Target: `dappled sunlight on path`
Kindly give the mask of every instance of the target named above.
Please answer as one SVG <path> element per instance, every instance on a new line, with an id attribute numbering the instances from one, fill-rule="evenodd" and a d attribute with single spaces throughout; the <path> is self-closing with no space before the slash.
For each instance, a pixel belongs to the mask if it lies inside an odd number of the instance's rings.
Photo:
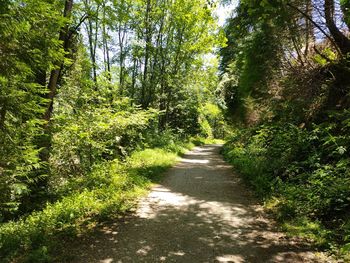
<path id="1" fill-rule="evenodd" d="M 99 262 L 103 263 L 128 262 L 187 262 L 192 263 L 203 262 L 319 262 L 308 248 L 288 239 L 281 233 L 277 231 L 273 223 L 267 219 L 261 208 L 240 181 L 239 177 L 233 174 L 231 167 L 224 162 L 219 154 L 220 145 L 211 145 L 196 148 L 184 156 L 179 164 L 169 170 L 161 184 L 154 187 L 151 193 L 141 201 L 135 214 L 125 218 L 120 222 L 106 225 L 98 230 L 92 237 L 85 237 L 77 247 L 68 250 L 77 257 L 71 262 Z"/>

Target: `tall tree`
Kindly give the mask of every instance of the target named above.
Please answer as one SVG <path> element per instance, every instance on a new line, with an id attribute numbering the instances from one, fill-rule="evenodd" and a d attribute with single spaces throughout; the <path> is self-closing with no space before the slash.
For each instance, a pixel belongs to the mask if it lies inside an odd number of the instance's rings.
<path id="1" fill-rule="evenodd" d="M 53 106 L 54 97 L 56 96 L 58 83 L 61 76 L 64 64 L 64 60 L 58 60 L 54 65 L 55 68 L 51 71 L 48 84 L 48 89 L 49 91 L 47 97 L 49 101 L 49 104 L 46 110 L 44 117 L 45 121 L 50 121 L 52 116 Z M 65 53 L 69 53 L 72 41 L 72 35 L 71 20 L 73 5 L 73 0 L 66 0 L 65 3 L 63 13 L 63 17 L 66 21 L 64 26 L 59 30 L 59 37 L 58 39 L 61 43 L 63 49 Z"/>

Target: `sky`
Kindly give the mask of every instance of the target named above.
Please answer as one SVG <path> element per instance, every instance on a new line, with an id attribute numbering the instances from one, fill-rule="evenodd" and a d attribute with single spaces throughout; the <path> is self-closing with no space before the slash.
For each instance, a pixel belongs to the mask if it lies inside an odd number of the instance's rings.
<path id="1" fill-rule="evenodd" d="M 221 28 L 225 23 L 226 19 L 230 17 L 233 11 L 236 7 L 238 4 L 238 0 L 231 0 L 231 4 L 225 5 L 219 5 L 215 11 L 214 10 L 214 15 L 216 15 L 218 19 L 218 24 Z M 203 58 L 206 62 L 204 63 L 212 64 L 214 60 L 217 60 L 217 50 L 213 50 L 213 52 L 209 53 L 204 55 Z"/>
<path id="2" fill-rule="evenodd" d="M 230 0 L 231 2 L 231 4 L 223 5 L 218 5 L 218 6 L 214 12 L 218 19 L 218 24 L 221 28 L 225 23 L 225 20 L 230 17 L 234 9 L 237 7 L 239 0 Z M 207 54 L 204 56 L 206 60 L 210 61 L 211 60 L 217 57 L 217 56 L 216 52 L 212 52 L 214 53 Z M 97 49 L 97 53 L 98 61 L 101 62 L 103 61 L 103 53 L 102 49 Z"/>
<path id="3" fill-rule="evenodd" d="M 238 0 L 233 0 L 231 4 L 225 5 L 219 5 L 215 12 L 215 13 L 218 17 L 218 20 L 219 26 L 223 26 L 225 22 L 226 19 L 229 18 L 232 13 L 233 9 L 234 10 L 238 3 Z"/>

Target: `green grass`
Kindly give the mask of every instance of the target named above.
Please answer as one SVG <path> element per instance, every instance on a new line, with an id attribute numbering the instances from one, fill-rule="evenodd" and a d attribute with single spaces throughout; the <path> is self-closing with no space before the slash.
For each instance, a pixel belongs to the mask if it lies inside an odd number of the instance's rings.
<path id="1" fill-rule="evenodd" d="M 330 233 L 330 231 L 325 229 L 320 222 L 316 220 L 312 221 L 306 217 L 297 217 L 297 218 L 283 222 L 282 228 L 285 232 L 291 236 L 298 236 L 311 241 L 320 248 L 328 246 L 328 236 Z"/>
<path id="2" fill-rule="evenodd" d="M 197 144 L 203 144 L 196 139 L 185 143 L 173 142 L 160 148 L 148 149 L 135 152 L 123 162 L 116 160 L 105 162 L 95 166 L 90 174 L 71 180 L 60 193 L 65 196 L 55 203 L 48 203 L 42 211 L 35 212 L 25 218 L 0 225 L 0 246 L 1 262 L 52 262 L 51 252 L 60 238 L 73 237 L 86 231 L 100 221 L 110 219 L 132 209 L 140 196 L 144 195 L 154 182 L 159 181 L 162 173 L 176 162 L 178 155 Z"/>
<path id="3" fill-rule="evenodd" d="M 198 145 L 209 144 L 224 144 L 225 142 L 224 140 L 220 139 L 207 138 L 199 137 L 195 137 L 191 140 L 194 144 Z"/>

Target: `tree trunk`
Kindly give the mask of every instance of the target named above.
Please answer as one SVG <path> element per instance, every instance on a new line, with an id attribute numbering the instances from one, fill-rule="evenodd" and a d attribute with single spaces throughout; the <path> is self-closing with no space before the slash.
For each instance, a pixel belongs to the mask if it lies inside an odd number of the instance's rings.
<path id="1" fill-rule="evenodd" d="M 46 97 L 49 101 L 48 105 L 43 117 L 46 122 L 44 129 L 44 134 L 38 137 L 38 148 L 42 148 L 41 149 L 39 156 L 40 159 L 43 164 L 47 164 L 49 160 L 49 156 L 51 145 L 51 138 L 50 125 L 53 109 L 53 105 L 54 99 L 56 95 L 58 83 L 62 74 L 62 70 L 64 65 L 64 61 L 60 61 L 55 65 L 55 69 L 50 72 L 50 76 L 48 84 L 48 93 Z M 39 195 L 46 194 L 48 180 L 47 176 L 43 176 L 45 177 L 40 177 L 37 182 L 33 185 L 31 190 L 33 195 L 30 198 L 36 199 Z M 70 48 L 72 34 L 71 34 L 68 22 L 65 26 L 60 29 L 59 35 L 59 39 L 62 43 L 64 51 L 68 52 Z M 65 18 L 69 19 L 71 15 L 73 6 L 73 0 L 66 0 L 65 3 L 63 15 Z M 38 171 L 39 174 L 48 174 L 48 170 L 47 167 L 43 166 L 41 171 Z"/>
<path id="2" fill-rule="evenodd" d="M 98 28 L 97 30 L 98 24 L 98 12 L 99 8 L 98 6 L 96 12 L 95 16 L 88 16 L 88 20 L 86 24 L 85 24 L 87 31 L 89 46 L 90 57 L 92 64 L 92 76 L 93 80 L 95 83 L 95 87 L 97 90 L 97 75 L 96 58 L 97 38 L 98 32 Z M 89 5 L 91 4 L 86 1 L 84 1 L 85 8 L 89 11 L 91 12 Z M 94 27 L 93 23 L 95 20 L 95 33 L 94 31 Z"/>
<path id="3" fill-rule="evenodd" d="M 138 66 L 138 62 L 137 58 L 134 58 L 133 61 L 132 79 L 131 92 L 130 90 L 131 105 L 133 105 L 133 102 L 135 94 L 136 77 Z"/>
<path id="4" fill-rule="evenodd" d="M 157 87 L 159 83 L 160 75 L 164 72 L 161 70 L 160 61 L 160 54 L 162 51 L 163 45 L 164 27 L 165 17 L 165 13 L 163 13 L 163 15 L 160 21 L 160 23 L 156 42 L 155 47 L 155 52 L 153 57 L 152 68 L 151 66 L 150 86 L 149 91 L 148 89 L 147 104 L 149 105 L 155 102 L 156 98 L 156 87 Z"/>
<path id="5" fill-rule="evenodd" d="M 3 104 L 3 105 L 0 111 L 0 130 L 4 130 L 5 126 L 5 121 L 7 109 L 6 100 Z"/>
<path id="6" fill-rule="evenodd" d="M 311 23 L 309 19 L 305 18 L 305 44 L 304 57 L 307 58 L 309 51 L 310 42 L 314 42 L 315 41 L 314 36 L 314 31 L 313 33 L 314 28 L 312 23 Z M 311 0 L 307 0 L 306 4 L 306 8 L 305 13 L 310 17 L 312 17 L 313 7 L 312 9 L 312 4 Z"/>
<path id="7" fill-rule="evenodd" d="M 104 46 L 105 46 L 106 62 L 106 69 L 108 76 L 108 80 L 111 81 L 111 69 L 110 62 L 109 49 L 107 40 L 105 37 L 104 42 L 105 40 Z"/>
<path id="8" fill-rule="evenodd" d="M 92 62 L 92 72 L 93 80 L 96 84 L 97 80 L 96 65 L 96 59 L 94 51 L 95 50 L 94 47 L 92 23 L 92 22 L 89 18 L 88 25 L 89 23 L 88 30 L 89 46 L 91 62 Z"/>
<path id="9" fill-rule="evenodd" d="M 146 12 L 145 21 L 145 40 L 146 44 L 145 51 L 144 68 L 142 85 L 141 96 L 141 105 L 143 109 L 147 108 L 146 101 L 146 94 L 148 85 L 147 81 L 148 69 L 148 63 L 150 54 L 151 40 L 152 36 L 151 35 L 150 20 L 151 4 L 151 0 L 147 0 Z"/>
<path id="10" fill-rule="evenodd" d="M 57 66 L 56 64 L 56 69 L 55 69 L 51 71 L 48 86 L 49 93 L 48 93 L 47 97 L 49 100 L 49 104 L 45 113 L 44 118 L 46 121 L 50 121 L 52 113 L 54 97 L 55 97 L 57 89 L 57 85 L 60 77 L 63 66 L 64 61 L 61 61 Z M 67 52 L 69 49 L 69 41 L 70 43 L 69 34 L 69 26 L 67 23 L 60 31 L 59 36 L 59 40 L 62 41 L 64 50 Z M 73 4 L 73 0 L 66 0 L 64 10 L 64 14 L 62 15 L 66 18 L 69 18 L 71 16 Z"/>
<path id="11" fill-rule="evenodd" d="M 106 24 L 106 19 L 105 3 L 103 3 L 103 19 L 102 26 L 103 34 L 102 38 L 103 42 L 103 46 L 105 63 L 105 72 L 107 72 L 107 77 L 109 81 L 111 81 L 111 77 L 110 62 L 109 50 L 107 37 Z"/>
<path id="12" fill-rule="evenodd" d="M 125 28 L 122 28 L 121 23 L 122 22 L 119 22 L 118 27 L 118 33 L 119 51 L 120 51 L 119 56 L 119 65 L 120 69 L 119 76 L 119 93 L 122 97 L 123 94 L 124 88 L 124 62 L 125 58 L 124 51 L 124 44 L 125 34 L 126 36 Z"/>
<path id="13" fill-rule="evenodd" d="M 312 25 L 316 28 L 332 43 L 334 47 L 337 51 L 337 53 L 341 56 L 343 55 L 337 44 L 334 39 L 333 39 L 331 35 L 330 35 L 317 23 L 313 20 L 311 16 L 300 9 L 296 6 L 293 5 L 289 3 L 286 3 L 286 5 L 294 9 L 304 16 L 307 20 L 309 20 Z"/>
<path id="14" fill-rule="evenodd" d="M 345 55 L 350 52 L 350 41 L 339 29 L 336 24 L 334 20 L 334 0 L 325 0 L 324 5 L 324 10 L 327 28 L 329 29 L 329 31 L 335 42 L 341 51 L 343 55 Z"/>

